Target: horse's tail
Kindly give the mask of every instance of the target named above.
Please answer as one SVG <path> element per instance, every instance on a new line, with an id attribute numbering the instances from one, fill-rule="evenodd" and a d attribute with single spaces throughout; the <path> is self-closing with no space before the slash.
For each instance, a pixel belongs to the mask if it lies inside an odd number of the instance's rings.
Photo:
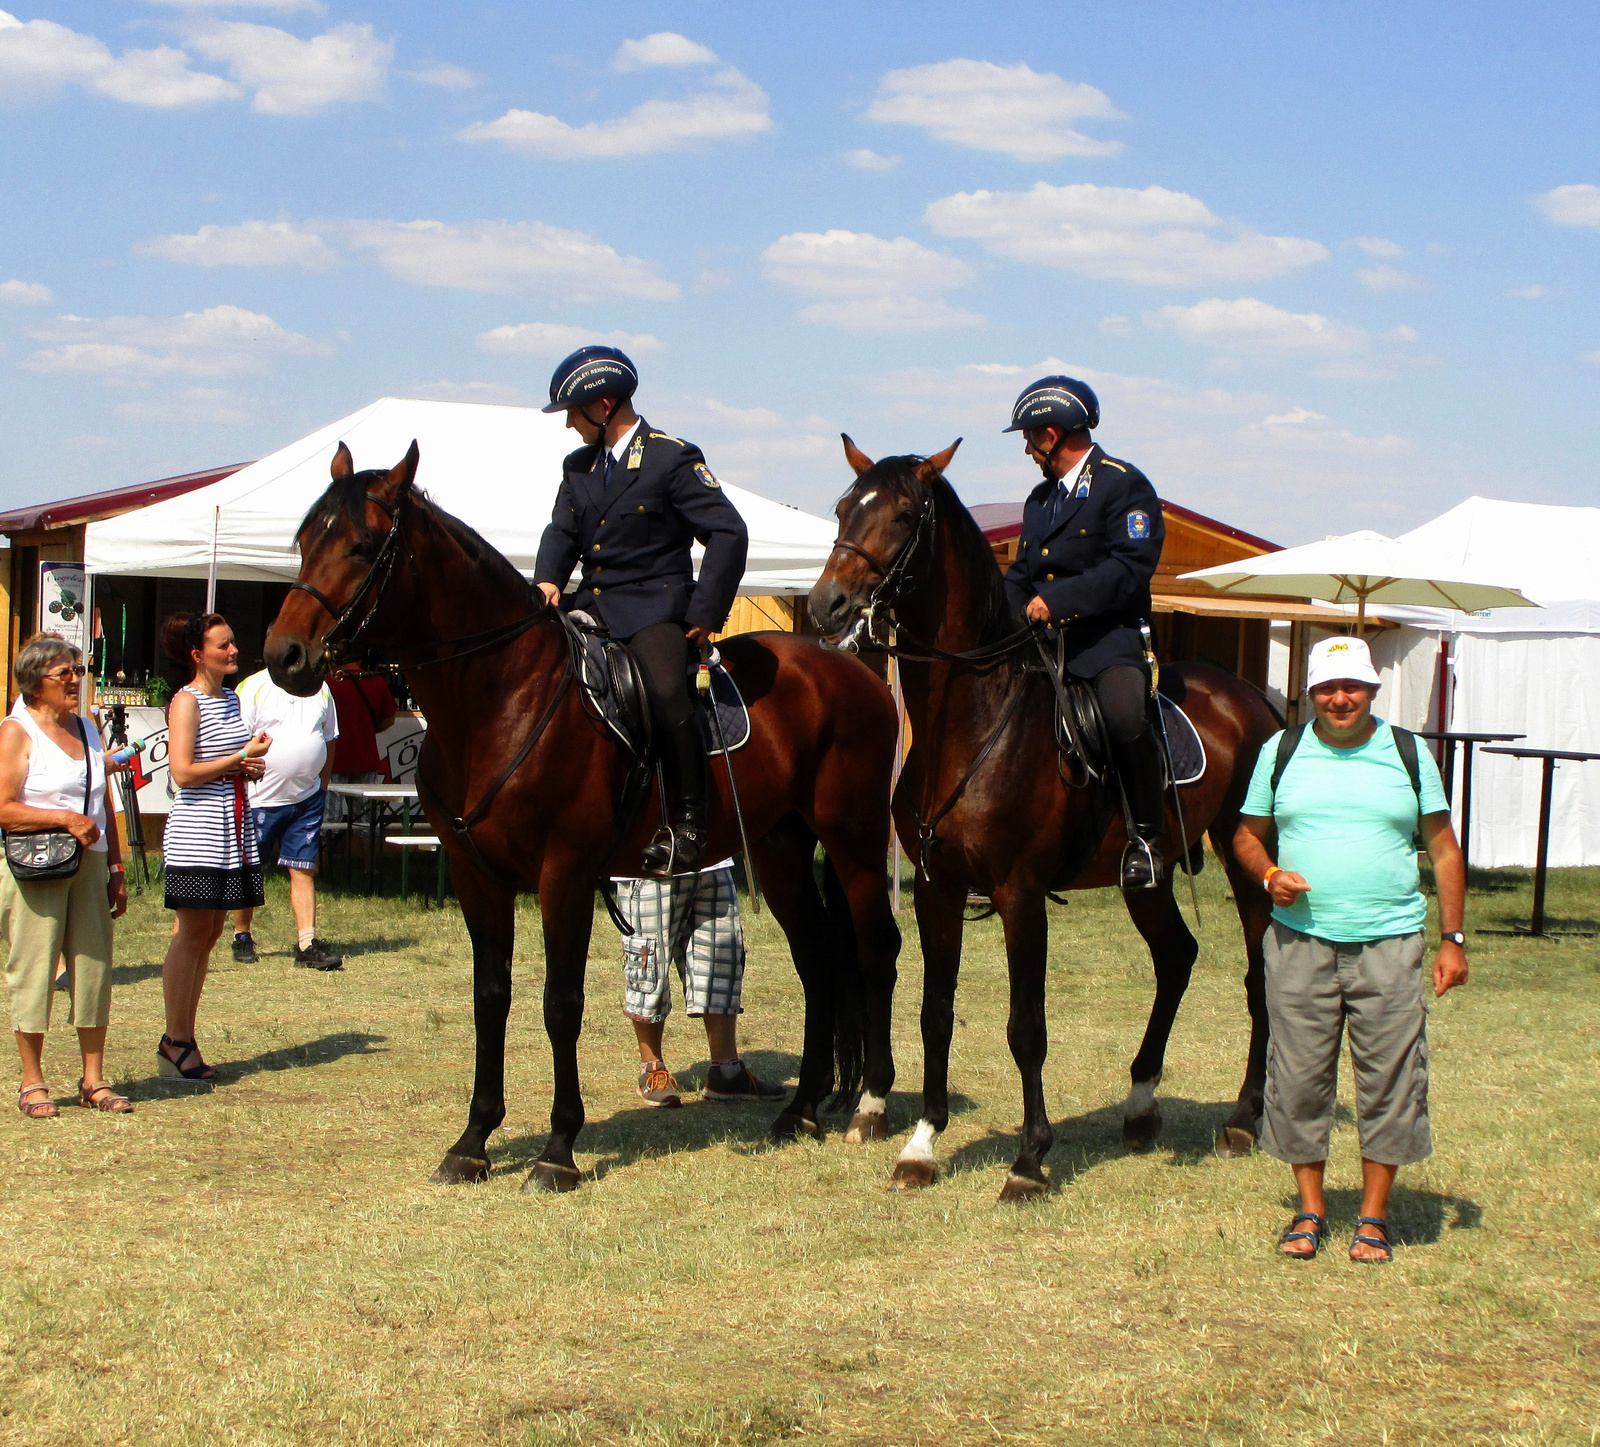
<path id="1" fill-rule="evenodd" d="M 863 1086 L 864 1062 L 864 1022 L 857 939 L 848 900 L 832 862 L 824 855 L 822 871 L 822 891 L 826 915 L 831 992 L 834 1003 L 834 1033 L 837 1080 L 836 1092 L 823 1108 L 827 1111 L 851 1110 Z"/>

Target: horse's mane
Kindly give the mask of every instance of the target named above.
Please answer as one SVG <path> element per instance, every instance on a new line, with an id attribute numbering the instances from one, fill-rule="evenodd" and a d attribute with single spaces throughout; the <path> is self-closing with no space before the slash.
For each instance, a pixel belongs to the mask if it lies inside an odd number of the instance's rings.
<path id="1" fill-rule="evenodd" d="M 411 500 L 418 505 L 428 523 L 445 532 L 458 545 L 492 587 L 531 600 L 532 586 L 502 553 L 466 523 L 443 509 L 414 484 L 410 492 Z M 384 535 L 367 523 L 366 497 L 371 486 L 389 475 L 383 470 L 368 470 L 334 480 L 308 511 L 294 534 L 297 545 L 314 524 L 324 523 L 342 513 L 355 532 L 357 549 L 374 555 Z"/>
<path id="2" fill-rule="evenodd" d="M 978 645 L 996 642 L 1013 633 L 1018 625 L 1005 591 L 1003 576 L 989 541 L 944 474 L 938 474 L 926 484 L 916 475 L 915 467 L 926 459 L 910 455 L 884 460 L 898 467 L 899 479 L 914 504 L 921 505 L 931 494 L 937 515 L 943 520 L 970 585 Z"/>

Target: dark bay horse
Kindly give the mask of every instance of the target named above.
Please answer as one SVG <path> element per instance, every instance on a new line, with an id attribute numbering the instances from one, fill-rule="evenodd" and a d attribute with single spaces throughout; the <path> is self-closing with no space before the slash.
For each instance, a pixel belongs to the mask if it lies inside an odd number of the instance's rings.
<path id="1" fill-rule="evenodd" d="M 949 1120 L 948 1065 L 966 899 L 970 890 L 989 898 L 1003 922 L 1010 978 L 1009 1044 L 1023 1080 L 1024 1122 L 1021 1147 L 1001 1199 L 1024 1200 L 1048 1188 L 1041 1164 L 1054 1141 L 1041 1085 L 1046 1036 L 1047 891 L 1115 886 L 1126 835 L 1110 784 L 1076 786 L 1058 752 L 1053 723 L 1055 696 L 1049 679 L 1020 665 L 1034 645 L 1005 649 L 1022 624 L 1009 608 L 991 546 L 943 475 L 956 447 L 929 458 L 898 456 L 875 463 L 844 439 L 857 481 L 838 503 L 839 542 L 809 600 L 813 619 L 824 634 L 836 637 L 892 606 L 900 646 L 902 676 L 913 740 L 893 800 L 895 827 L 914 860 L 926 827 L 937 821 L 914 887 L 925 965 L 921 1026 L 925 1053 L 922 1119 L 894 1168 L 891 1184 L 900 1189 L 930 1185 L 936 1174 L 934 1142 Z M 1247 945 L 1246 995 L 1252 1026 L 1245 1079 L 1234 1112 L 1216 1136 L 1220 1153 L 1248 1152 L 1261 1109 L 1267 1039 L 1261 942 L 1271 911 L 1267 894 L 1233 857 L 1232 838 L 1260 744 L 1281 725 L 1252 686 L 1208 664 L 1185 664 L 1161 670 L 1162 691 L 1180 704 L 1201 735 L 1208 763 L 1201 780 L 1182 789 L 1183 832 L 1168 800 L 1168 854 L 1200 859 L 1200 836 L 1207 832 L 1232 886 Z M 1136 1149 L 1153 1144 L 1162 1123 L 1156 1099 L 1166 1045 L 1199 948 L 1175 904 L 1170 865 L 1160 888 L 1126 895 L 1128 911 L 1152 953 L 1157 991 L 1124 1109 L 1124 1137 Z M 881 1113 L 884 1104 L 869 1071 L 858 1117 Z M 941 658 L 976 651 L 982 662 Z"/>
<path id="2" fill-rule="evenodd" d="M 399 662 L 429 725 L 418 763 L 419 798 L 431 825 L 446 845 L 473 952 L 476 1070 L 467 1126 L 432 1178 L 439 1182 L 474 1181 L 489 1175 L 487 1139 L 505 1118 L 504 1064 L 517 888 L 525 881 L 538 891 L 545 945 L 544 1018 L 555 1060 L 551 1133 L 523 1189 L 571 1190 L 580 1180 L 572 1149 L 584 1121 L 577 1059 L 596 880 L 639 871 L 641 849 L 657 825 L 652 790 L 631 825 L 617 818 L 626 751 L 588 711 L 573 678 L 567 626 L 499 552 L 413 487 L 419 456 L 416 444 L 393 470 L 357 472 L 341 443 L 328 488 L 298 530 L 301 572 L 268 636 L 265 655 L 274 682 L 302 697 L 316 691 L 326 669 L 355 656 Z M 889 786 L 897 723 L 889 690 L 861 661 L 792 634 L 768 633 L 727 638 L 719 648 L 750 708 L 752 737 L 733 757 L 758 878 L 789 942 L 805 996 L 803 1056 L 796 1093 L 773 1124 L 775 1136 L 817 1132 L 817 1110 L 834 1085 L 835 1045 L 841 1060 L 840 1092 L 852 1094 L 860 1085 L 862 1028 L 885 1044 L 900 936 L 888 900 Z M 711 770 L 709 859 L 733 854 L 739 845 L 726 772 L 719 758 Z M 819 839 L 828 861 L 820 891 L 812 867 Z M 864 1066 L 874 1079 L 885 1072 L 869 1039 Z"/>

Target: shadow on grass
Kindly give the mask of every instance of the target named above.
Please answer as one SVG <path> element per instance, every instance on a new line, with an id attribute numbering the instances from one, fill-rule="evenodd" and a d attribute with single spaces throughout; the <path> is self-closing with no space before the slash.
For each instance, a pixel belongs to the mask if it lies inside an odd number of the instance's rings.
<path id="1" fill-rule="evenodd" d="M 359 1032 L 338 1032 L 299 1044 L 272 1050 L 238 1061 L 211 1061 L 218 1071 L 217 1079 L 207 1082 L 191 1082 L 158 1075 L 125 1084 L 141 1092 L 141 1098 L 180 1095 L 232 1085 L 259 1073 L 293 1070 L 326 1064 L 346 1056 L 386 1053 L 378 1048 L 386 1043 L 387 1037 Z"/>
<path id="2" fill-rule="evenodd" d="M 1159 1100 L 1163 1121 L 1161 1135 L 1150 1151 L 1138 1152 L 1123 1143 L 1123 1109 L 1119 1102 L 1053 1124 L 1056 1142 L 1045 1165 L 1053 1189 L 1069 1183 L 1082 1173 L 1102 1163 L 1137 1154 L 1166 1154 L 1168 1165 L 1192 1167 L 1213 1156 L 1215 1132 L 1232 1115 L 1236 1102 L 1204 1103 L 1181 1097 L 1163 1096 Z M 1021 1133 L 990 1130 L 988 1134 L 959 1148 L 951 1157 L 948 1168 L 950 1175 L 1011 1165 L 1021 1149 Z"/>
<path id="3" fill-rule="evenodd" d="M 1482 1225 L 1483 1208 L 1471 1199 L 1427 1191 L 1411 1190 L 1398 1183 L 1392 1192 L 1389 1209 L 1392 1243 L 1396 1245 L 1436 1244 L 1445 1230 L 1476 1230 Z M 1352 1230 L 1361 1205 L 1361 1191 L 1349 1187 L 1325 1191 L 1325 1211 L 1331 1227 L 1349 1226 Z M 1285 1195 L 1280 1203 L 1289 1211 L 1299 1211 L 1298 1197 Z"/>
<path id="4" fill-rule="evenodd" d="M 111 975 L 113 986 L 118 988 L 130 986 L 160 976 L 162 972 L 162 964 L 158 962 L 133 965 L 113 965 Z"/>

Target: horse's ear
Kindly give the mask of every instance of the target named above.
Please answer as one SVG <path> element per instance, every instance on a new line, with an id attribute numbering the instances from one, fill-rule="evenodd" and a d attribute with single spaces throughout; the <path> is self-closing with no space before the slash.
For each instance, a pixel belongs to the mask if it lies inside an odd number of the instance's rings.
<path id="1" fill-rule="evenodd" d="M 406 455 L 387 475 L 384 489 L 397 498 L 409 490 L 413 484 L 420 458 L 419 445 L 414 438 Z"/>
<path id="2" fill-rule="evenodd" d="M 335 480 L 339 480 L 349 477 L 354 471 L 353 456 L 344 442 L 340 440 L 333 458 L 330 470 L 331 477 Z"/>
<path id="3" fill-rule="evenodd" d="M 858 477 L 870 470 L 874 465 L 873 460 L 861 451 L 847 434 L 841 434 L 847 461 Z"/>
<path id="4" fill-rule="evenodd" d="M 946 449 L 929 457 L 915 466 L 914 471 L 918 479 L 925 484 L 930 482 L 936 477 L 942 475 L 949 465 L 963 439 L 959 438 Z"/>

